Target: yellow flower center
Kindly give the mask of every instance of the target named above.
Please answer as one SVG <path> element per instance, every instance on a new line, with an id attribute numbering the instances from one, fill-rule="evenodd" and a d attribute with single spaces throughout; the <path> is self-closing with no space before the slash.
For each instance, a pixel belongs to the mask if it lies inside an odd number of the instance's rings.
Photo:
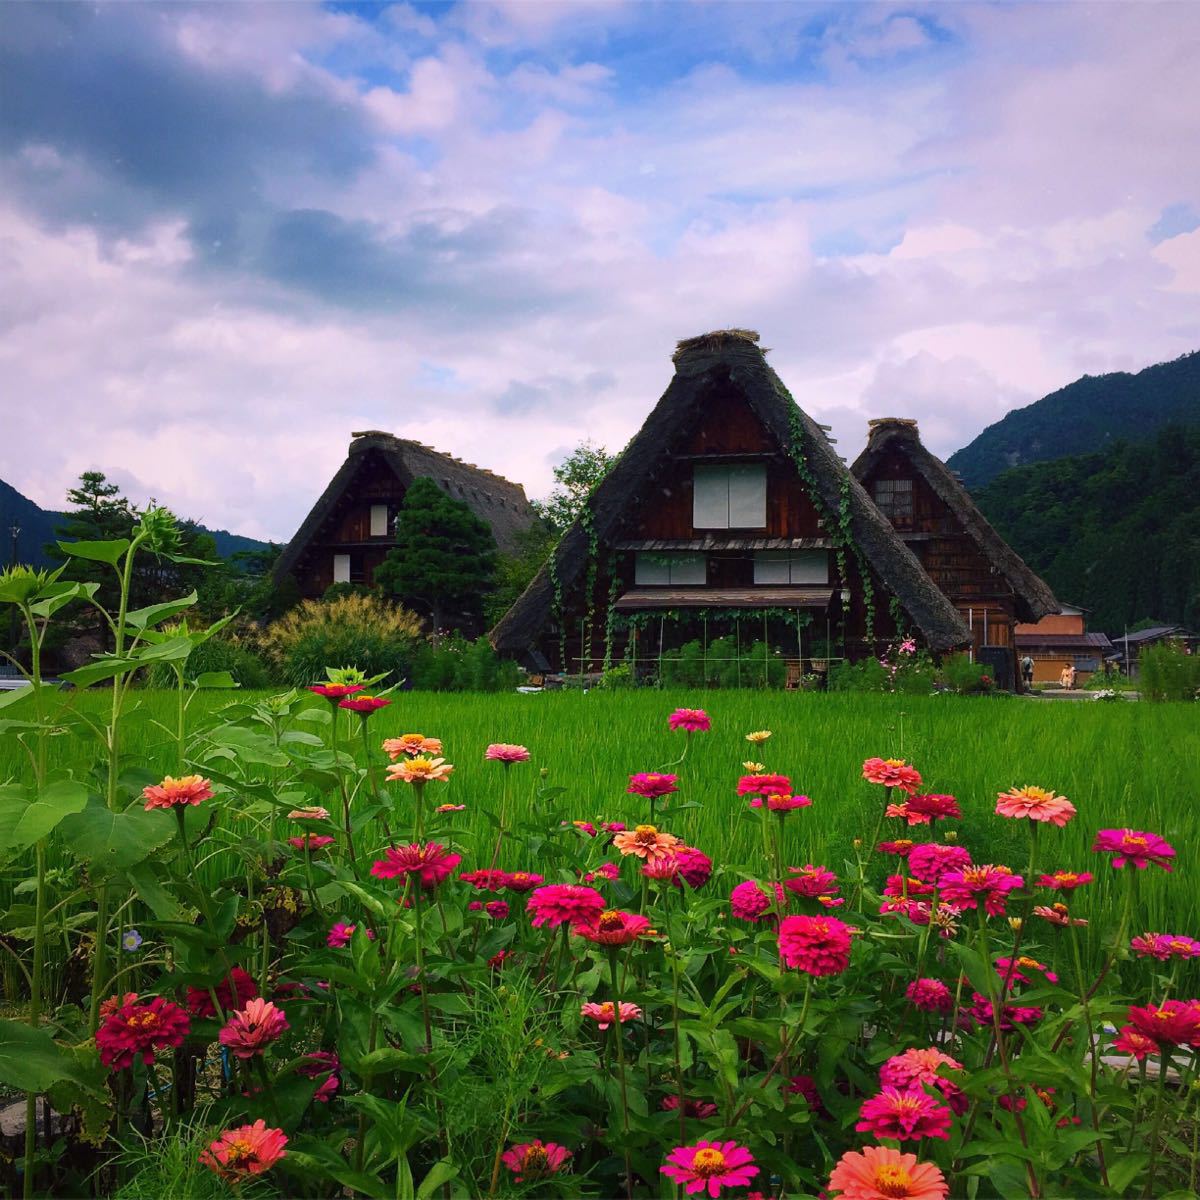
<path id="1" fill-rule="evenodd" d="M 1128 847 L 1144 847 L 1148 844 L 1146 838 L 1132 835 L 1126 835 L 1123 839 L 1123 846 Z"/>
<path id="2" fill-rule="evenodd" d="M 544 1148 L 539 1145 L 531 1145 L 525 1152 L 523 1165 L 525 1172 L 542 1172 L 546 1170 L 549 1163 L 548 1156 Z"/>
<path id="3" fill-rule="evenodd" d="M 227 1165 L 237 1166 L 255 1158 L 255 1152 L 250 1142 L 245 1139 L 238 1139 L 228 1143 Z"/>
<path id="4" fill-rule="evenodd" d="M 428 775 L 432 773 L 433 768 L 433 764 L 430 760 L 423 758 L 413 758 L 407 765 L 407 772 L 411 775 Z"/>
<path id="5" fill-rule="evenodd" d="M 151 1028 L 157 1024 L 159 1019 L 158 1014 L 153 1011 L 148 1010 L 131 1014 L 127 1020 L 128 1027 L 139 1029 L 147 1029 Z"/>
<path id="6" fill-rule="evenodd" d="M 694 1173 L 702 1178 L 706 1179 L 723 1172 L 726 1167 L 726 1160 L 724 1155 L 720 1150 L 713 1148 L 705 1148 L 697 1151 L 692 1161 L 691 1167 Z"/>
<path id="7" fill-rule="evenodd" d="M 658 831 L 656 827 L 652 825 L 638 825 L 635 829 L 635 841 L 640 844 L 656 844 L 658 839 Z"/>
<path id="8" fill-rule="evenodd" d="M 882 1164 L 876 1167 L 874 1185 L 877 1190 L 886 1197 L 903 1198 L 910 1195 L 911 1176 L 904 1166 L 896 1164 Z"/>
<path id="9" fill-rule="evenodd" d="M 624 927 L 624 918 L 622 913 L 617 910 L 606 910 L 601 914 L 598 924 L 600 929 L 604 931 L 610 931 L 619 930 Z"/>
<path id="10" fill-rule="evenodd" d="M 1040 970 L 1044 969 L 1043 965 L 1036 960 L 1025 956 L 1021 956 L 1017 960 L 1018 967 L 1027 968 Z"/>

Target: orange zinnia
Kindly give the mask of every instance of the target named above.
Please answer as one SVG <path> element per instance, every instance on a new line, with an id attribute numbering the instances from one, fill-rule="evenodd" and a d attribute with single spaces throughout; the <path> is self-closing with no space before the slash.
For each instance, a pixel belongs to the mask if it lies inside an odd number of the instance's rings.
<path id="1" fill-rule="evenodd" d="M 1027 818 L 1034 821 L 1051 823 L 1061 828 L 1076 814 L 1076 807 L 1065 797 L 1056 795 L 1053 791 L 1034 786 L 1018 787 L 997 796 L 996 814 L 1010 818 Z"/>
<path id="2" fill-rule="evenodd" d="M 614 837 L 613 844 L 622 855 L 634 855 L 644 860 L 653 861 L 658 858 L 671 856 L 675 847 L 682 845 L 680 838 L 660 831 L 653 825 L 637 825 L 634 830 L 621 832 Z"/>
<path id="3" fill-rule="evenodd" d="M 447 780 L 454 769 L 453 765 L 445 763 L 444 759 L 420 756 L 393 764 L 387 768 L 387 779 L 392 782 L 399 781 L 422 784 L 431 780 Z"/>
<path id="4" fill-rule="evenodd" d="M 436 738 L 429 738 L 419 733 L 408 733 L 396 738 L 390 738 L 383 741 L 382 748 L 394 761 L 402 756 L 437 755 L 442 753 L 443 747 L 441 740 Z"/>
<path id="5" fill-rule="evenodd" d="M 147 811 L 158 808 L 170 809 L 191 805 L 197 805 L 213 796 L 211 782 L 197 774 L 192 774 L 177 779 L 167 775 L 160 784 L 147 786 L 143 791 L 143 796 L 146 801 L 145 807 Z"/>
<path id="6" fill-rule="evenodd" d="M 941 1171 L 932 1164 L 918 1162 L 916 1156 L 883 1146 L 866 1146 L 861 1152 L 849 1151 L 844 1154 L 832 1172 L 829 1182 L 830 1189 L 841 1192 L 843 1200 L 944 1200 L 948 1192 L 948 1186 Z"/>

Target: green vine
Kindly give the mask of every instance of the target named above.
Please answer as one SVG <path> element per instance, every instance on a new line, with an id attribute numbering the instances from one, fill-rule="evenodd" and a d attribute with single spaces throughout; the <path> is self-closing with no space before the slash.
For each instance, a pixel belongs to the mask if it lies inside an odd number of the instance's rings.
<path id="1" fill-rule="evenodd" d="M 581 672 L 586 670 L 591 661 L 592 655 L 595 612 L 595 592 L 599 563 L 599 553 L 598 536 L 594 526 L 594 517 L 589 505 L 585 504 L 580 513 L 579 521 L 588 536 L 587 559 L 587 566 L 584 586 L 586 607 L 584 619 Z"/>
<path id="2" fill-rule="evenodd" d="M 548 573 L 553 589 L 553 612 L 558 625 L 559 637 L 559 650 L 560 668 L 565 672 L 567 663 L 566 650 L 566 626 L 562 582 L 558 567 L 558 547 L 556 546 L 549 556 L 548 563 Z"/>
<path id="3" fill-rule="evenodd" d="M 606 673 L 612 666 L 613 647 L 617 615 L 615 605 L 620 586 L 617 565 L 614 561 L 610 576 L 610 583 L 608 593 L 605 620 L 603 669 Z"/>

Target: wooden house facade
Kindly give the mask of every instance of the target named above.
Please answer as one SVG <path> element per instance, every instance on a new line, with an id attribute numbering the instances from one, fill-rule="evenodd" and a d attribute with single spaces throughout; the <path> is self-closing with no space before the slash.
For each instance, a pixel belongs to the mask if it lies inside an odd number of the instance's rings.
<path id="1" fill-rule="evenodd" d="M 795 656 L 804 661 L 806 637 L 813 660 L 876 654 L 899 632 L 913 633 L 938 653 L 967 644 L 968 627 L 836 455 L 824 431 L 797 406 L 765 359 L 756 334 L 733 329 L 680 342 L 674 355 L 675 377 L 635 438 L 618 458 L 531 584 L 491 633 L 497 649 L 567 673 L 596 671 L 623 659 L 635 663 L 663 652 L 664 645 L 721 626 L 748 624 L 747 638 L 783 619 L 795 632 Z"/>
<path id="2" fill-rule="evenodd" d="M 850 469 L 903 541 L 913 551 L 933 583 L 944 593 L 968 626 L 973 656 L 991 667 L 998 686 L 1010 688 L 1020 687 L 1015 632 L 1019 622 L 1032 623 L 1059 611 L 1060 607 L 1049 587 L 1014 552 L 982 515 L 959 479 L 922 445 L 916 420 L 885 418 L 869 422 L 868 444 Z"/>
<path id="3" fill-rule="evenodd" d="M 334 583 L 373 585 L 374 572 L 395 544 L 395 517 L 414 478 L 429 477 L 446 494 L 464 503 L 491 528 L 500 552 L 516 552 L 519 536 L 530 527 L 535 517 L 522 487 L 491 472 L 418 443 L 378 431 L 354 433 L 347 458 L 280 556 L 274 573 L 277 580 L 294 577 L 303 598 L 318 598 Z"/>

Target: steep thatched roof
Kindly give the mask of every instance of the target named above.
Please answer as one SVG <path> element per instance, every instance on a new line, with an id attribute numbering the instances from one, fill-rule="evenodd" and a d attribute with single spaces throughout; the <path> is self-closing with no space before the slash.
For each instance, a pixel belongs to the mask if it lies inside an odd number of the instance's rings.
<path id="1" fill-rule="evenodd" d="M 535 517 L 521 485 L 420 443 L 378 431 L 355 432 L 346 459 L 284 550 L 274 571 L 279 579 L 294 569 L 305 549 L 317 534 L 369 455 L 377 455 L 406 491 L 416 478 L 430 478 L 444 493 L 462 502 L 491 527 L 499 549 L 503 552 L 517 551 L 519 535 L 530 527 Z"/>
<path id="2" fill-rule="evenodd" d="M 868 444 L 850 469 L 857 480 L 866 480 L 883 457 L 891 451 L 903 455 L 943 502 L 947 505 L 991 565 L 1010 584 L 1017 602 L 1017 616 L 1022 621 L 1035 622 L 1050 614 L 1059 612 L 1061 606 L 1045 582 L 1033 572 L 994 529 L 979 510 L 965 487 L 943 462 L 922 445 L 916 420 L 900 418 L 881 418 L 869 422 Z"/>
<path id="3" fill-rule="evenodd" d="M 839 512 L 843 482 L 848 480 L 852 536 L 881 582 L 896 595 L 933 650 L 943 651 L 967 644 L 970 635 L 960 616 L 930 580 L 911 551 L 902 542 L 839 459 L 821 428 L 798 408 L 764 357 L 756 332 L 726 329 L 679 342 L 674 355 L 675 375 L 656 407 L 589 499 L 593 526 L 602 544 L 614 541 L 630 499 L 638 495 L 689 429 L 708 398 L 718 389 L 732 385 L 744 398 L 785 454 L 791 454 L 793 419 L 800 422 L 807 465 L 817 483 L 823 505 L 829 513 Z M 554 586 L 546 564 L 490 634 L 499 650 L 520 653 L 532 646 L 552 614 Z M 586 568 L 589 536 L 578 520 L 564 535 L 555 552 L 557 571 L 565 592 Z"/>

